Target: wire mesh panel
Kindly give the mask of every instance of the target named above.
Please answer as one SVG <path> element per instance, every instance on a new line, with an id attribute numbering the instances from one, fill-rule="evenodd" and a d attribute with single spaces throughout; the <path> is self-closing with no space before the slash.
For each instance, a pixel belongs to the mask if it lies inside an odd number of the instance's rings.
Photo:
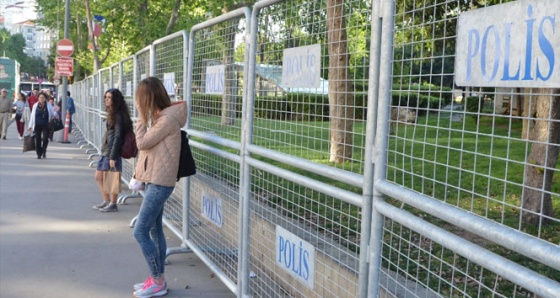
<path id="1" fill-rule="evenodd" d="M 153 47 L 155 58 L 154 64 L 155 70 L 155 76 L 159 78 L 164 85 L 166 90 L 172 101 L 184 100 L 184 96 L 183 92 L 186 81 L 184 74 L 186 71 L 186 66 L 187 36 L 185 31 L 180 31 L 154 42 Z M 182 199 L 183 189 L 183 183 L 177 183 L 174 191 L 170 199 L 166 202 L 165 209 L 165 213 L 168 223 L 176 227 L 179 231 L 183 230 L 182 224 L 183 222 L 183 203 Z"/>
<path id="2" fill-rule="evenodd" d="M 173 34 L 154 42 L 153 46 L 155 54 L 155 76 L 159 78 L 163 83 L 172 101 L 184 100 L 184 86 L 186 82 L 184 75 L 186 68 L 187 35 L 185 31 L 180 31 L 174 34 Z"/>
<path id="3" fill-rule="evenodd" d="M 134 57 L 129 57 L 121 61 L 121 71 L 122 75 L 121 82 L 121 90 L 128 107 L 131 118 L 136 116 L 136 111 L 134 106 L 135 104 L 135 97 L 134 99 L 135 92 L 134 63 Z"/>
<path id="4" fill-rule="evenodd" d="M 383 232 L 382 267 L 386 275 L 380 279 L 380 287 L 392 296 L 399 296 L 399 290 L 411 296 L 438 295 L 449 297 L 526 297 L 530 296 L 557 297 L 560 293 L 560 233 L 560 217 L 552 211 L 560 208 L 560 167 L 558 163 L 560 136 L 560 93 L 558 89 L 547 88 L 545 80 L 536 80 L 537 63 L 552 74 L 553 62 L 546 63 L 546 52 L 526 52 L 520 61 L 515 53 L 517 48 L 539 48 L 525 33 L 530 22 L 542 22 L 534 28 L 543 43 L 549 40 L 552 47 L 560 48 L 547 25 L 548 16 L 559 12 L 556 1 L 544 1 L 538 6 L 524 0 L 493 8 L 492 13 L 502 15 L 499 22 L 490 18 L 484 3 L 503 4 L 510 1 L 447 1 L 385 1 L 386 5 L 394 4 L 394 30 L 392 52 L 382 52 L 381 59 L 392 59 L 392 75 L 387 81 L 390 98 L 383 102 L 389 105 L 386 123 L 388 130 L 385 160 L 387 167 L 381 170 L 391 184 L 377 183 L 377 189 L 391 196 L 386 202 L 406 212 L 410 218 L 421 219 L 420 224 L 413 226 L 387 212 Z M 469 72 L 479 69 L 484 82 L 481 86 L 473 76 L 470 82 L 459 78 L 464 68 Z M 465 244 L 461 239 L 477 245 L 478 254 L 471 255 L 461 250 Z M 498 69 L 501 82 L 490 83 L 493 69 Z M 458 241 L 444 241 L 437 237 L 445 234 L 459 237 Z M 523 80 L 515 80 L 515 69 L 523 72 Z M 463 65 L 465 54 L 469 60 Z M 487 254 L 488 259 L 477 258 Z M 510 72 L 507 59 L 512 63 Z M 516 63 L 529 63 L 521 67 Z"/>
<path id="5" fill-rule="evenodd" d="M 251 17 L 248 7 L 239 9 L 193 26 L 186 49 L 184 32 L 166 36 L 110 69 L 103 69 L 76 86 L 80 95 L 77 122 L 89 142 L 100 149 L 104 112 L 103 92 L 115 84 L 115 72 L 132 112 L 135 83 L 153 74 L 163 81 L 172 97 L 189 101 L 188 131 L 198 173 L 177 187 L 165 208 L 165 222 L 238 296 L 269 297 L 560 297 L 560 164 L 560 70 L 557 66 L 560 26 L 557 0 L 480 1 L 446 0 L 303 1 L 257 0 Z M 189 70 L 183 74 L 186 56 Z"/>
<path id="6" fill-rule="evenodd" d="M 120 90 L 121 90 L 122 86 L 121 85 L 121 70 L 120 63 L 117 63 L 111 66 L 111 85 L 110 83 L 111 88 L 116 88 Z"/>
<path id="7" fill-rule="evenodd" d="M 251 230 L 250 243 L 251 296 L 256 297 L 358 297 L 358 286 L 360 238 L 359 228 L 361 221 L 359 209 L 355 206 L 307 187 L 292 180 L 282 178 L 255 168 L 252 172 Z"/>
<path id="8" fill-rule="evenodd" d="M 111 68 L 108 68 L 100 70 L 100 93 L 104 96 L 104 92 L 111 88 L 113 88 L 112 83 L 112 75 Z"/>
<path id="9" fill-rule="evenodd" d="M 149 46 L 135 54 L 136 60 L 135 59 L 136 67 L 136 82 L 139 82 L 145 78 L 152 75 L 151 73 L 150 46 Z"/>
<path id="10" fill-rule="evenodd" d="M 134 57 L 131 56 L 125 59 L 120 62 L 120 76 L 119 80 L 120 84 L 120 89 L 123 95 L 129 111 L 130 116 L 133 120 L 133 129 L 134 127 L 134 118 L 136 110 L 134 106 L 135 102 L 134 97 Z M 132 159 L 123 160 L 122 179 L 129 182 L 133 175 L 136 162 L 136 158 L 130 158 Z"/>
<path id="11" fill-rule="evenodd" d="M 367 1 L 346 1 L 338 3 L 323 1 L 296 1 L 283 2 L 263 8 L 258 15 L 258 25 L 255 73 L 255 115 L 258 119 L 254 124 L 254 144 L 320 163 L 362 174 L 365 136 L 365 108 L 367 100 L 371 3 Z"/>
<path id="12" fill-rule="evenodd" d="M 239 141 L 241 134 L 241 118 L 242 104 L 244 52 L 236 52 L 243 48 L 244 36 L 248 20 L 242 17 L 236 17 L 200 30 L 192 31 L 193 45 L 192 94 L 190 111 L 191 115 L 190 129 L 197 130 L 231 140 Z"/>
<path id="13" fill-rule="evenodd" d="M 257 42 L 254 55 L 255 97 L 251 122 L 253 135 L 251 141 L 254 146 L 249 149 L 255 161 L 249 161 L 254 168 L 251 172 L 250 269 L 256 274 L 251 280 L 251 294 L 258 297 L 359 297 L 360 228 L 362 223 L 361 204 L 361 182 L 354 184 L 327 175 L 331 172 L 342 170 L 341 176 L 360 175 L 364 174 L 365 130 L 369 50 L 369 44 L 371 12 L 371 4 L 361 1 L 347 1 L 339 3 L 319 1 L 278 1 L 269 5 L 258 3 L 253 14 Z M 345 200 L 345 192 L 355 195 L 356 200 Z M 317 171 L 310 168 L 311 164 L 318 164 L 324 167 Z"/>
<path id="14" fill-rule="evenodd" d="M 93 108 L 93 96 L 92 96 L 94 85 L 94 76 L 90 76 L 80 83 L 80 97 L 75 99 L 78 103 L 76 111 L 78 113 L 78 117 L 76 117 L 77 124 L 85 138 L 91 145 L 94 139 L 93 129 L 92 127 L 94 123 L 94 116 L 92 112 Z"/>
<path id="15" fill-rule="evenodd" d="M 222 16 L 194 26 L 191 30 L 189 40 L 189 78 L 188 87 L 190 117 L 188 126 L 194 158 L 197 162 L 197 175 L 191 178 L 189 191 L 190 203 L 189 209 L 191 225 L 189 233 L 189 240 L 200 249 L 206 258 L 219 268 L 222 280 L 231 281 L 234 285 L 237 280 L 239 236 L 238 216 L 239 210 L 238 198 L 239 194 L 238 190 L 240 173 L 239 144 L 241 134 L 244 67 L 245 63 L 244 55 L 235 52 L 243 45 L 249 13 L 247 9 L 239 9 Z"/>
<path id="16" fill-rule="evenodd" d="M 109 81 L 110 74 L 108 69 L 101 69 L 94 77 L 94 86 L 92 94 L 92 98 L 94 109 L 93 113 L 97 113 L 97 117 L 94 118 L 92 129 L 94 135 L 93 142 L 99 154 L 101 150 L 103 132 L 105 128 L 105 111 L 104 92 L 108 89 L 107 85 Z"/>

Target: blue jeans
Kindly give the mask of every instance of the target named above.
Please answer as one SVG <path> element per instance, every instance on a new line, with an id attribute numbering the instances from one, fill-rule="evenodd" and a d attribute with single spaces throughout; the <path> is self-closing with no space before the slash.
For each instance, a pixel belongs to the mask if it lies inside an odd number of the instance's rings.
<path id="1" fill-rule="evenodd" d="M 149 183 L 145 187 L 144 197 L 140 209 L 134 228 L 134 235 L 141 248 L 153 278 L 160 278 L 164 271 L 165 261 L 167 248 L 165 236 L 163 230 L 163 224 L 162 220 L 165 202 L 173 192 L 174 187 L 169 187 L 157 185 Z"/>

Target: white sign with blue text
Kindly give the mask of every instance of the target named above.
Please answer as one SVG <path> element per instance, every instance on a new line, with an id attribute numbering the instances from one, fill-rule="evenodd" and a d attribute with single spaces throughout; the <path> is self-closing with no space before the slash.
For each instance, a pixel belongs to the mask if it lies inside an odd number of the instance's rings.
<path id="1" fill-rule="evenodd" d="M 288 88 L 299 88 L 303 87 L 308 88 L 320 88 L 321 47 L 320 44 L 286 49 L 283 52 L 282 79 L 282 86 Z"/>
<path id="2" fill-rule="evenodd" d="M 175 95 L 175 73 L 164 73 L 163 82 L 163 84 L 169 96 Z"/>
<path id="3" fill-rule="evenodd" d="M 465 12 L 459 16 L 457 35 L 455 66 L 455 81 L 458 86 L 501 87 L 523 88 L 521 87 L 542 88 L 560 87 L 560 0 L 519 0 L 516 1 Z"/>
<path id="4" fill-rule="evenodd" d="M 205 94 L 224 94 L 224 83 L 225 75 L 224 77 L 225 69 L 225 65 L 216 65 L 212 66 L 207 66 L 206 70 L 205 83 Z"/>
<path id="5" fill-rule="evenodd" d="M 276 263 L 293 277 L 300 281 L 309 288 L 313 290 L 314 284 L 315 260 L 315 250 L 314 246 L 288 231 L 280 226 L 276 226 Z"/>
<path id="6" fill-rule="evenodd" d="M 211 196 L 206 193 L 203 193 L 202 198 L 201 212 L 202 216 L 210 221 L 220 228 L 222 227 L 223 220 L 222 213 L 222 200 Z"/>
<path id="7" fill-rule="evenodd" d="M 131 81 L 127 81 L 126 83 L 126 87 L 125 96 L 132 96 L 132 83 Z"/>

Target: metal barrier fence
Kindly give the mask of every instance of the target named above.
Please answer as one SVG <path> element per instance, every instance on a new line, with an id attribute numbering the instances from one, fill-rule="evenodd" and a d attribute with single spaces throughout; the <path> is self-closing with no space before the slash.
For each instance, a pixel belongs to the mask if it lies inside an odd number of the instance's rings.
<path id="1" fill-rule="evenodd" d="M 557 161 L 560 148 L 560 90 L 560 76 L 554 68 L 554 55 L 560 48 L 557 38 L 560 26 L 553 16 L 560 9 L 549 1 L 493 1 L 502 6 L 476 5 L 460 0 L 432 1 L 295 1 L 259 1 L 251 8 L 240 8 L 161 39 L 131 57 L 71 86 L 78 107 L 75 122 L 86 142 L 99 151 L 103 121 L 102 93 L 111 86 L 121 88 L 134 116 L 134 89 L 140 80 L 150 75 L 159 77 L 174 100 L 188 100 L 189 116 L 186 128 L 197 164 L 197 175 L 180 181 L 165 208 L 165 223 L 182 241 L 182 247 L 168 249 L 168 253 L 195 252 L 238 297 L 529 297 L 560 297 L 560 216 L 560 167 Z M 481 83 L 466 83 L 460 76 L 464 52 L 482 69 L 480 75 L 488 82 L 492 76 L 484 63 L 503 56 L 471 46 L 458 46 L 467 37 L 474 39 L 475 31 L 462 32 L 469 25 L 474 27 L 494 18 L 483 18 L 493 8 L 504 11 L 504 30 L 541 26 L 535 30 L 540 47 L 532 64 L 517 67 L 526 78 L 516 85 L 489 87 Z M 490 25 L 480 38 L 480 48 L 500 45 L 499 25 Z M 131 179 L 134 160 L 125 163 L 122 180 Z M 513 80 L 516 65 L 502 75 Z M 508 34 L 505 44 L 515 41 L 515 34 Z M 478 18 L 475 25 L 469 22 L 469 13 Z M 139 194 L 123 194 L 121 202 Z"/>

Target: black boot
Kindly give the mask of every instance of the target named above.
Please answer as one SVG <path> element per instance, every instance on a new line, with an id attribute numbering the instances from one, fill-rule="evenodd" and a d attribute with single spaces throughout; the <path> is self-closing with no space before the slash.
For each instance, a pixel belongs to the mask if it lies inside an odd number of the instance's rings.
<path id="1" fill-rule="evenodd" d="M 40 149 L 36 150 L 37 155 L 37 159 L 41 159 L 42 155 L 42 153 Z"/>
<path id="2" fill-rule="evenodd" d="M 46 149 L 44 149 L 42 153 L 42 157 L 45 158 L 46 158 Z"/>

